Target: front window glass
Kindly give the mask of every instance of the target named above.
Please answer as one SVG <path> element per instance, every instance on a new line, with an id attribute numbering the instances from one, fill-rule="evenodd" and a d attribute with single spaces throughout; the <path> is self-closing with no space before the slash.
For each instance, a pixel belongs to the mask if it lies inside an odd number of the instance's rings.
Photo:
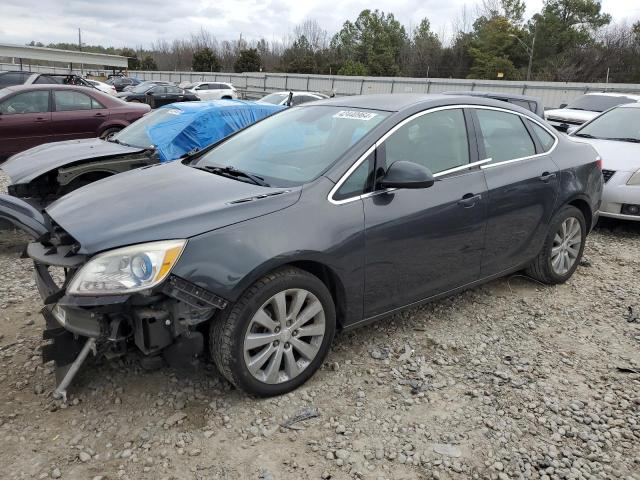
<path id="1" fill-rule="evenodd" d="M 582 110 L 598 112 L 602 112 L 621 104 L 633 103 L 636 101 L 628 97 L 622 96 L 596 95 L 585 95 L 570 103 L 566 108 L 578 110 Z"/>
<path id="2" fill-rule="evenodd" d="M 469 163 L 469 150 L 466 127 L 463 111 L 459 109 L 449 109 L 425 114 L 405 124 L 390 136 L 385 142 L 386 167 L 397 161 L 409 161 L 422 165 L 427 168 L 433 173 L 437 173 L 461 166 Z"/>
<path id="3" fill-rule="evenodd" d="M 488 158 L 492 158 L 493 162 L 498 162 L 522 158 L 535 155 L 535 146 L 519 115 L 498 111 L 476 109 L 479 122 L 486 154 Z"/>
<path id="4" fill-rule="evenodd" d="M 590 123 L 577 131 L 574 135 L 580 137 L 593 137 L 601 139 L 625 139 L 628 141 L 640 141 L 640 108 L 622 107 L 612 110 L 595 119 Z"/>
<path id="5" fill-rule="evenodd" d="M 16 94 L 0 104 L 0 113 L 7 115 L 15 114 L 36 113 L 49 112 L 49 90 L 37 90 L 39 91 L 34 91 Z"/>
<path id="6" fill-rule="evenodd" d="M 369 155 L 351 174 L 343 183 L 335 193 L 333 197 L 334 200 L 341 200 L 350 198 L 361 195 L 368 191 L 373 182 L 373 165 L 375 157 L 375 152 Z"/>
<path id="7" fill-rule="evenodd" d="M 387 117 L 388 112 L 342 107 L 312 106 L 287 110 L 270 117 L 240 132 L 201 157 L 195 166 L 200 167 L 210 166 L 231 167 L 260 177 L 273 186 L 292 186 L 306 183 L 316 178 L 365 135 Z"/>
<path id="8" fill-rule="evenodd" d="M 287 98 L 289 94 L 275 93 L 266 96 L 260 99 L 259 102 L 266 103 L 274 104 L 278 105 L 279 104 Z"/>
<path id="9" fill-rule="evenodd" d="M 152 147 L 152 142 L 147 133 L 149 128 L 177 115 L 181 115 L 181 111 L 177 109 L 163 108 L 152 111 L 142 117 L 142 118 L 131 124 L 113 136 L 111 140 L 123 144 L 140 148 L 148 148 Z"/>

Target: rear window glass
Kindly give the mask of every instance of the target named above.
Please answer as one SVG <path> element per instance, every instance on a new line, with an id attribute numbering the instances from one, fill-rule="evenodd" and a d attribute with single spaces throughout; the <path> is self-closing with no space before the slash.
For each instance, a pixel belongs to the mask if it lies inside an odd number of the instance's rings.
<path id="1" fill-rule="evenodd" d="M 522 158 L 535 155 L 535 146 L 519 115 L 499 111 L 478 109 L 476 110 L 481 129 L 485 152 L 488 158 L 492 158 L 493 162 L 498 162 Z"/>
<path id="2" fill-rule="evenodd" d="M 539 140 L 543 148 L 544 152 L 547 152 L 552 147 L 555 142 L 555 137 L 546 130 L 536 123 L 531 121 L 529 122 L 536 136 Z"/>

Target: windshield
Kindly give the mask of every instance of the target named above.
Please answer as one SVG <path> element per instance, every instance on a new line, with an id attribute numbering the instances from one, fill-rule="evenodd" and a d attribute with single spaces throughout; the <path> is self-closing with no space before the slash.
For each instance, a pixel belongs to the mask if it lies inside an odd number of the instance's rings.
<path id="1" fill-rule="evenodd" d="M 612 110 L 595 119 L 590 123 L 579 130 L 573 135 L 577 136 L 586 136 L 601 139 L 630 139 L 640 141 L 640 108 L 619 107 Z"/>
<path id="2" fill-rule="evenodd" d="M 181 88 L 188 89 L 192 89 L 198 86 L 198 84 L 194 83 L 189 83 L 185 85 Z"/>
<path id="3" fill-rule="evenodd" d="M 617 105 L 629 103 L 633 103 L 636 101 L 628 97 L 622 96 L 590 95 L 584 95 L 568 105 L 568 106 L 565 108 L 598 112 L 603 112 Z"/>
<path id="4" fill-rule="evenodd" d="M 153 111 L 145 115 L 140 119 L 136 121 L 113 136 L 111 140 L 122 144 L 140 148 L 149 148 L 153 146 L 152 142 L 147 133 L 148 128 L 163 122 L 167 119 L 181 114 L 181 110 L 173 108 L 162 108 Z"/>
<path id="5" fill-rule="evenodd" d="M 289 94 L 283 93 L 275 93 L 267 95 L 259 100 L 259 102 L 273 104 L 279 104 L 288 97 Z"/>
<path id="6" fill-rule="evenodd" d="M 142 83 L 137 86 L 131 89 L 131 92 L 136 93 L 144 93 L 157 85 L 153 84 Z"/>
<path id="7" fill-rule="evenodd" d="M 284 187 L 304 184 L 316 178 L 353 145 L 389 115 L 386 112 L 342 107 L 310 106 L 286 110 L 262 121 L 240 132 L 201 157 L 195 166 L 200 167 L 230 167 L 259 177 L 271 185 Z"/>

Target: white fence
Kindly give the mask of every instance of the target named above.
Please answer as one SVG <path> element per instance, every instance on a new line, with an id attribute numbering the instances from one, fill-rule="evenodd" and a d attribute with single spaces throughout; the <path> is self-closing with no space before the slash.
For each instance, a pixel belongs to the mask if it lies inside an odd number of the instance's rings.
<path id="1" fill-rule="evenodd" d="M 615 92 L 640 94 L 640 84 L 537 82 L 490 80 L 389 77 L 363 77 L 267 73 L 233 73 L 161 71 L 131 71 L 129 75 L 145 80 L 161 80 L 174 82 L 211 81 L 230 82 L 248 98 L 255 98 L 270 92 L 285 90 L 306 90 L 333 93 L 338 96 L 365 94 L 394 93 L 437 93 L 459 91 L 487 91 L 522 94 L 540 98 L 546 108 L 552 108 L 571 101 L 582 94 L 590 92 Z M 55 71 L 59 73 L 68 72 L 68 69 L 32 66 L 33 71 Z M 16 65 L 0 64 L 0 70 L 18 69 Z M 106 75 L 109 71 L 90 70 L 91 73 L 102 73 Z"/>

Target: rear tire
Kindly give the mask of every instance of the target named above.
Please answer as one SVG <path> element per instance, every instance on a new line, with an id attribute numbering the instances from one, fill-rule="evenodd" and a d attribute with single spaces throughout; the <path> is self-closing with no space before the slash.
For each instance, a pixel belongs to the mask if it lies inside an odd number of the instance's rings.
<path id="1" fill-rule="evenodd" d="M 586 224 L 583 213 L 577 208 L 566 204 L 552 219 L 544 246 L 539 254 L 526 270 L 527 274 L 538 281 L 548 284 L 558 284 L 566 282 L 574 273 L 582 257 L 586 238 Z"/>
<path id="2" fill-rule="evenodd" d="M 107 140 L 117 133 L 123 128 L 119 127 L 112 127 L 106 129 L 101 133 L 99 138 L 104 139 L 102 140 Z"/>
<path id="3" fill-rule="evenodd" d="M 229 305 L 210 325 L 210 347 L 212 357 L 221 374 L 235 386 L 249 393 L 259 396 L 281 395 L 293 390 L 308 380 L 322 364 L 329 350 L 335 331 L 335 308 L 332 297 L 324 283 L 314 276 L 297 268 L 287 267 L 275 271 L 262 278 L 245 291 L 235 304 Z"/>

